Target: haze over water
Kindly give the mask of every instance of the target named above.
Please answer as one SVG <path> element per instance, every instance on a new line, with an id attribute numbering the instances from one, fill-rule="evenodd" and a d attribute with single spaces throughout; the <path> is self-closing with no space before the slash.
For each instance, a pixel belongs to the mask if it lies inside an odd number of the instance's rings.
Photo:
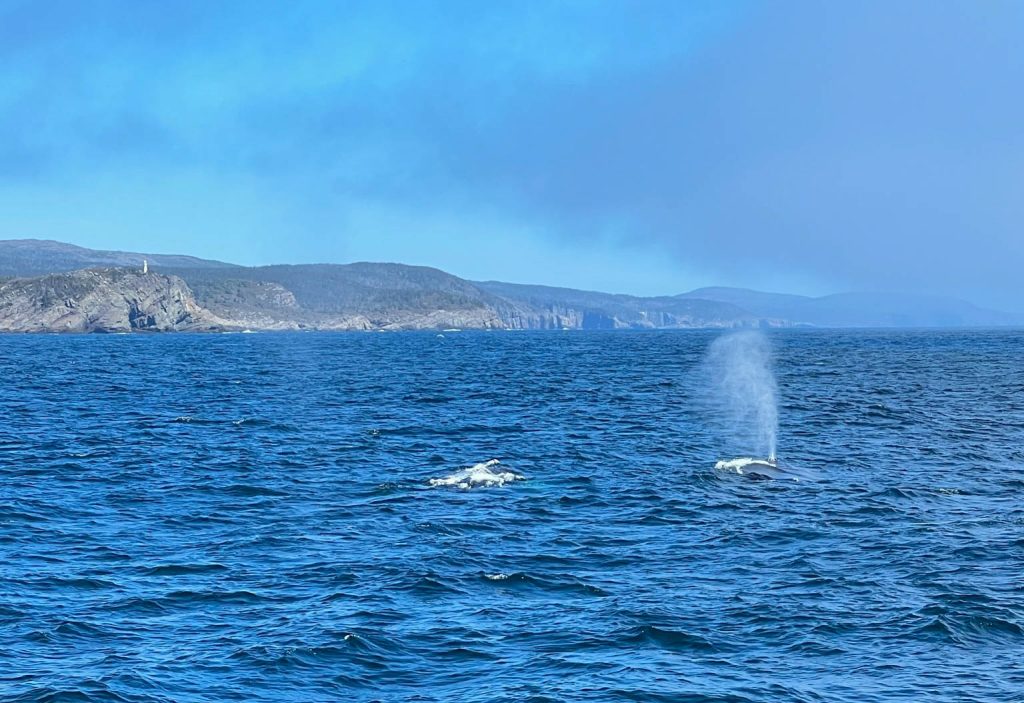
<path id="1" fill-rule="evenodd" d="M 702 409 L 707 390 L 694 374 L 718 332 L 657 333 L 318 335 L 0 337 L 0 699 L 7 701 L 326 701 L 330 700 L 511 701 L 1009 701 L 1021 698 L 1024 605 L 1020 579 L 1024 553 L 1024 377 L 1018 332 L 771 332 L 779 395 L 779 445 L 788 463 L 814 473 L 801 482 L 757 480 L 712 470 L 731 442 Z M 512 477 L 488 486 L 467 478 L 484 472 Z"/>

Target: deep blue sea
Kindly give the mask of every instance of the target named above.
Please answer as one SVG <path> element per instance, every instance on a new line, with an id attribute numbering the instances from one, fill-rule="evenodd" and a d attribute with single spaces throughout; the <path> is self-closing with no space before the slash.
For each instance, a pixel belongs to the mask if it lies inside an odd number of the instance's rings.
<path id="1" fill-rule="evenodd" d="M 705 356 L 718 331 L 619 332 L 35 336 L 0 336 L 0 701 L 857 701 L 1024 701 L 1024 331 L 805 331 L 768 332 L 779 391 L 778 478 L 715 470 L 715 462 L 748 453 L 740 432 L 710 415 Z"/>

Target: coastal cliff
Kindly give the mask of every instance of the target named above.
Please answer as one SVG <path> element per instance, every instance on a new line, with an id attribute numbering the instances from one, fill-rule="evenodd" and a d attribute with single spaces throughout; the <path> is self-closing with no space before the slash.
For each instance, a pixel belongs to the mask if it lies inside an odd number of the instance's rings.
<path id="1" fill-rule="evenodd" d="M 390 264 L 357 264 L 309 266 L 186 270 L 170 273 L 121 268 L 95 268 L 0 281 L 0 332 L 93 332 L 289 330 L 593 329 L 750 326 L 767 323 L 728 303 L 664 298 L 641 298 L 506 284 L 475 284 L 434 269 Z"/>
<path id="2" fill-rule="evenodd" d="M 236 330 L 423 330 L 464 329 L 559 330 L 720 328 L 813 326 L 818 327 L 981 326 L 1020 324 L 1020 317 L 980 308 L 955 299 L 891 294 L 853 293 L 814 297 L 775 294 L 734 288 L 706 288 L 671 296 L 634 296 L 547 286 L 466 280 L 434 268 L 391 263 L 372 263 L 242 266 L 178 255 L 158 255 L 92 250 L 51 241 L 0 240 L 0 331 L 33 332 L 227 331 Z"/>
<path id="3" fill-rule="evenodd" d="M 52 333 L 280 330 L 341 330 L 500 329 L 505 326 L 497 311 L 478 300 L 472 300 L 427 286 L 417 290 L 382 289 L 376 297 L 363 295 L 339 305 L 300 304 L 291 290 L 276 282 L 200 277 L 198 285 L 203 294 L 201 300 L 185 280 L 177 275 L 122 268 L 98 268 L 0 280 L 0 332 L 48 332 Z"/>
<path id="4" fill-rule="evenodd" d="M 17 332 L 108 332 L 221 330 L 233 327 L 230 323 L 200 306 L 188 285 L 180 277 L 112 268 L 85 270 L 52 274 L 31 278 L 13 278 L 0 283 L 0 331 Z"/>

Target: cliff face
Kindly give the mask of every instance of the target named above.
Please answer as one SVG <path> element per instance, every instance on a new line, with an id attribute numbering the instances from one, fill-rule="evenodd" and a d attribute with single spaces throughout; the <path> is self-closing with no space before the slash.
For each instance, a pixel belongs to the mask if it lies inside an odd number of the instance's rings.
<path id="1" fill-rule="evenodd" d="M 498 329 L 505 326 L 497 311 L 478 300 L 462 300 L 427 289 L 404 301 L 402 296 L 387 291 L 384 302 L 367 303 L 361 311 L 353 304 L 343 311 L 328 312 L 309 309 L 298 304 L 294 294 L 282 285 L 268 281 L 231 280 L 201 283 L 202 303 L 198 302 L 190 286 L 180 276 L 110 268 L 56 273 L 38 277 L 0 280 L 0 332 L 98 332 L 272 330 L 330 330 Z"/>
<path id="2" fill-rule="evenodd" d="M 268 330 L 396 330 L 477 329 L 594 329 L 745 326 L 775 322 L 759 320 L 730 303 L 671 298 L 643 298 L 511 284 L 474 284 L 433 269 L 386 264 L 359 264 L 344 266 L 309 266 L 184 270 L 179 275 L 114 268 L 81 270 L 35 277 L 0 280 L 0 332 L 90 332 Z"/>
<path id="3" fill-rule="evenodd" d="M 780 325 L 784 321 L 759 319 L 737 306 L 724 302 L 665 297 L 647 298 L 549 287 L 498 283 L 473 283 L 432 268 L 389 264 L 358 263 L 343 265 L 297 265 L 223 269 L 214 268 L 173 270 L 190 284 L 200 304 L 218 315 L 252 329 L 521 329 L 540 330 L 563 329 L 648 329 Z"/>
<path id="4" fill-rule="evenodd" d="M 10 279 L 0 284 L 0 331 L 21 332 L 102 332 L 220 330 L 232 327 L 230 323 L 199 306 L 187 284 L 179 277 L 121 269 L 91 269 L 31 278 Z"/>
<path id="5" fill-rule="evenodd" d="M 497 307 L 505 327 L 517 329 L 643 329 L 772 326 L 786 325 L 783 320 L 758 318 L 738 306 L 724 302 L 667 297 L 639 297 L 552 287 L 491 282 L 482 282 L 475 285 L 498 301 Z"/>
<path id="6" fill-rule="evenodd" d="M 94 331 L 240 329 L 265 330 L 566 329 L 631 329 L 819 326 L 823 327 L 948 326 L 1022 325 L 1022 317 L 979 308 L 962 301 L 928 296 L 856 293 L 811 298 L 731 288 L 706 288 L 674 296 L 634 296 L 547 286 L 469 281 L 430 267 L 377 263 L 241 266 L 183 256 L 93 250 L 52 241 L 0 240 L 0 331 Z M 131 269 L 72 270 L 91 266 L 127 266 Z M 145 258 L 156 272 L 143 276 L 139 270 Z"/>
<path id="7" fill-rule="evenodd" d="M 187 257 L 96 251 L 55 242 L 0 240 L 0 276 L 19 276 L 6 282 L 0 277 L 0 331 L 46 331 L 55 332 L 163 330 L 401 330 L 480 329 L 633 329 L 686 327 L 728 327 L 785 324 L 783 320 L 766 319 L 730 302 L 676 297 L 640 297 L 552 287 L 469 281 L 431 267 L 384 263 L 281 265 L 246 267 Z M 143 259 L 148 259 L 152 272 L 143 275 L 139 269 Z M 87 266 L 132 266 L 74 271 Z"/>

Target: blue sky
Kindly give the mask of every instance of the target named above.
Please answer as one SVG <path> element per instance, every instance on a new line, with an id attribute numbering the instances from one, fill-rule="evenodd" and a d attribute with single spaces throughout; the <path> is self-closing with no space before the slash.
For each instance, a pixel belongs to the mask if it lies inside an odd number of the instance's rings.
<path id="1" fill-rule="evenodd" d="M 0 2 L 0 238 L 54 238 L 92 247 L 187 253 L 249 264 L 383 260 L 438 266 L 462 276 L 656 294 L 718 283 L 817 294 L 848 290 L 901 290 L 950 294 L 1009 309 L 1023 310 L 1024 203 L 1024 2 L 894 2 L 415 2 L 14 2 Z"/>

